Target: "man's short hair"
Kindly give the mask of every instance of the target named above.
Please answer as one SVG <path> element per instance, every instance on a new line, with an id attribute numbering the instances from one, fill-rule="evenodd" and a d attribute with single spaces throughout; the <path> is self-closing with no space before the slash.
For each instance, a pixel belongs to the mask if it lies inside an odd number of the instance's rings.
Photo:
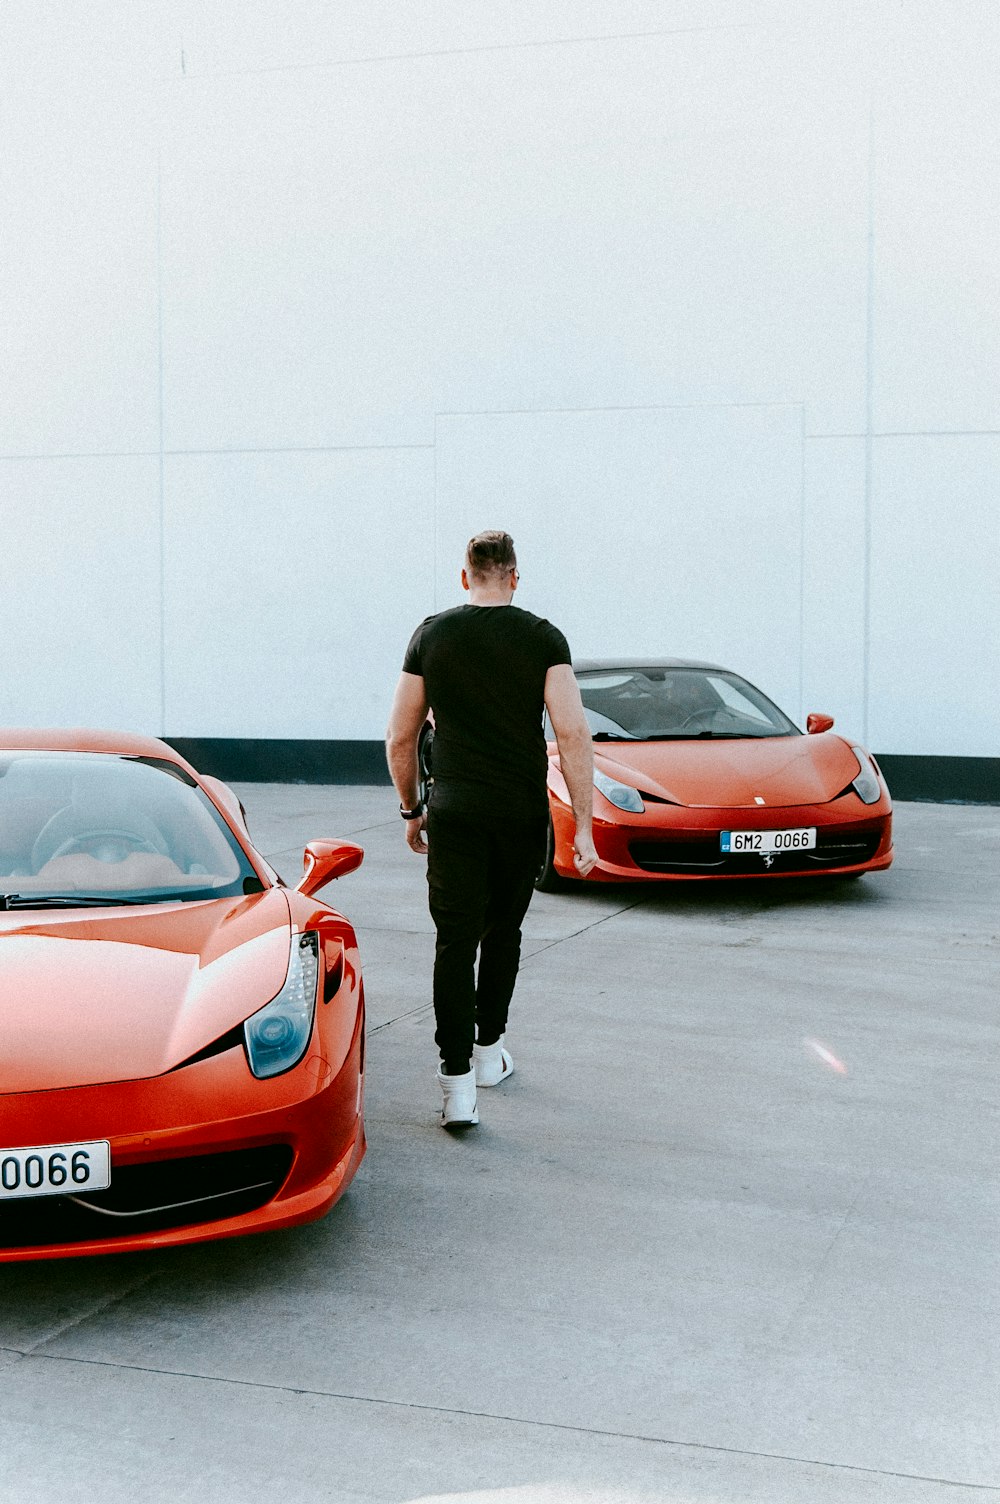
<path id="1" fill-rule="evenodd" d="M 504 575 L 516 569 L 517 561 L 512 537 L 503 530 L 487 530 L 479 533 L 469 540 L 466 551 L 466 567 L 469 574 L 479 580 L 498 575 Z"/>

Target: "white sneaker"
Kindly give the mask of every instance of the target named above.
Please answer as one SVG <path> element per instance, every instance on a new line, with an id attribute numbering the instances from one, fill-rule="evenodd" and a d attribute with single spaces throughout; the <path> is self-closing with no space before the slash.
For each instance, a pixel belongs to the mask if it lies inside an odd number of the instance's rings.
<path id="1" fill-rule="evenodd" d="M 443 1096 L 441 1123 L 447 1129 L 463 1129 L 479 1123 L 476 1095 L 476 1074 L 474 1068 L 461 1075 L 450 1076 L 444 1074 L 439 1065 L 437 1073 Z"/>
<path id="2" fill-rule="evenodd" d="M 514 1064 L 511 1054 L 503 1047 L 504 1035 L 493 1044 L 485 1047 L 475 1043 L 473 1050 L 473 1064 L 476 1086 L 489 1087 L 497 1086 L 514 1072 Z"/>

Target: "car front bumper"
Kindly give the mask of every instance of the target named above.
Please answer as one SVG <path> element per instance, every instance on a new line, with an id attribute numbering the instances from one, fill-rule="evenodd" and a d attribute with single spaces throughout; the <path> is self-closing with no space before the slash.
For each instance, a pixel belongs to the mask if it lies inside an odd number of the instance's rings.
<path id="1" fill-rule="evenodd" d="M 618 818 L 605 818 L 595 809 L 593 832 L 598 861 L 587 880 L 609 882 L 737 880 L 826 875 L 848 876 L 888 868 L 894 857 L 891 808 L 886 800 L 851 818 L 827 805 L 776 808 L 695 809 L 650 804 L 640 816 L 622 812 Z M 727 855 L 721 852 L 720 835 L 723 830 L 765 830 L 816 827 L 817 849 L 774 854 L 771 863 L 754 854 Z M 555 840 L 555 870 L 565 877 L 575 877 L 572 861 L 573 819 L 569 806 L 549 793 Z"/>
<path id="2" fill-rule="evenodd" d="M 166 1247 L 288 1227 L 324 1216 L 349 1184 L 366 1150 L 363 1116 L 364 1010 L 360 1006 L 347 1056 L 337 1071 L 315 1050 L 288 1073 L 265 1082 L 252 1077 L 240 1046 L 152 1079 L 90 1087 L 0 1096 L 0 1148 L 106 1140 L 111 1144 L 111 1188 L 106 1192 L 0 1200 L 0 1261 L 55 1258 Z"/>

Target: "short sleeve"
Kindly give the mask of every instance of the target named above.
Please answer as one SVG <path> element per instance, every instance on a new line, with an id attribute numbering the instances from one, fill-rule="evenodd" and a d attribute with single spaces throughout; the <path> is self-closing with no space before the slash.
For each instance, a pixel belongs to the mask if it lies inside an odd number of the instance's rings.
<path id="1" fill-rule="evenodd" d="M 572 660 L 568 642 L 563 633 L 550 622 L 544 621 L 543 641 L 545 654 L 545 663 L 546 669 L 561 664 L 571 664 Z"/>
<path id="2" fill-rule="evenodd" d="M 424 622 L 420 624 L 412 635 L 404 656 L 403 667 L 404 672 L 416 675 L 423 675 L 421 646 Z"/>

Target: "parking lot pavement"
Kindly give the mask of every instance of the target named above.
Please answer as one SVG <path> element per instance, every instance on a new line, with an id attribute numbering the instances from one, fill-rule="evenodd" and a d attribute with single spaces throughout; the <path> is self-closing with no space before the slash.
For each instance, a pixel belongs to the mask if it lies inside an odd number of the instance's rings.
<path id="1" fill-rule="evenodd" d="M 433 948 L 421 862 L 405 848 L 391 789 L 241 786 L 256 842 L 291 882 L 307 838 L 346 835 L 366 846 L 366 864 L 327 892 L 359 928 L 369 1002 L 368 1155 L 349 1194 L 323 1223 L 284 1233 L 156 1255 L 0 1267 L 0 1500 L 270 1502 L 410 1504 L 963 1504 L 1000 1495 L 997 1010 L 1000 945 L 1000 808 L 898 806 L 896 866 L 863 880 L 596 888 L 536 896 L 525 925 L 525 958 L 508 1037 L 518 1071 L 499 1091 L 481 1093 L 481 1128 L 457 1140 L 439 1131 L 428 989 Z"/>

